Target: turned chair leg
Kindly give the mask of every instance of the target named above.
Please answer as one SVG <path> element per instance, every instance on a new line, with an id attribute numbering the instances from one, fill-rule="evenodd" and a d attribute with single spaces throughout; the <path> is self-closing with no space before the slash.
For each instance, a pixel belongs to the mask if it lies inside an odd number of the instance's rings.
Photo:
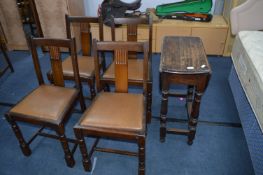
<path id="1" fill-rule="evenodd" d="M 88 84 L 90 89 L 91 100 L 93 100 L 94 99 L 96 95 L 95 86 L 95 78 L 90 79 L 92 80 L 88 80 Z"/>
<path id="2" fill-rule="evenodd" d="M 108 83 L 105 83 L 103 86 L 103 90 L 106 92 L 110 92 L 111 91 L 110 87 Z"/>
<path id="3" fill-rule="evenodd" d="M 146 103 L 147 113 L 146 115 L 147 123 L 150 123 L 151 122 L 152 114 L 151 109 L 152 111 L 151 107 L 152 109 L 152 84 L 150 81 L 147 86 L 147 101 Z"/>
<path id="4" fill-rule="evenodd" d="M 62 147 L 64 151 L 65 156 L 65 160 L 68 167 L 73 167 L 75 165 L 75 161 L 72 153 L 69 148 L 69 147 L 65 134 L 64 128 L 65 127 L 61 126 L 56 130 L 58 131 L 56 131 L 59 136 L 59 139 L 61 143 Z"/>
<path id="5" fill-rule="evenodd" d="M 74 132 L 77 139 L 79 143 L 79 147 L 82 155 L 82 160 L 83 166 L 85 171 L 91 171 L 92 167 L 91 161 L 87 151 L 86 144 L 84 138 L 84 137 L 81 130 L 79 129 L 74 129 Z"/>
<path id="6" fill-rule="evenodd" d="M 166 134 L 166 124 L 167 118 L 166 116 L 168 111 L 167 107 L 168 109 L 168 90 L 164 89 L 166 90 L 162 90 L 162 97 L 161 106 L 160 121 L 160 142 L 165 142 Z"/>
<path id="7" fill-rule="evenodd" d="M 31 151 L 29 146 L 23 137 L 22 133 L 21 133 L 20 129 L 17 124 L 12 118 L 12 117 L 7 114 L 5 116 L 7 120 L 11 126 L 15 135 L 19 142 L 20 146 L 20 147 L 22 151 L 25 156 L 29 156 L 31 155 Z"/>
<path id="8" fill-rule="evenodd" d="M 192 145 L 195 137 L 197 124 L 198 123 L 199 111 L 201 99 L 204 91 L 205 90 L 197 86 L 197 88 L 194 93 L 194 97 L 193 102 L 192 111 L 189 117 L 188 127 L 190 132 L 189 131 L 188 138 L 188 145 Z"/>
<path id="9" fill-rule="evenodd" d="M 83 112 L 86 110 L 86 106 L 83 94 L 81 91 L 79 94 L 79 100 L 82 113 Z M 82 89 L 81 90 L 82 92 Z"/>
<path id="10" fill-rule="evenodd" d="M 189 85 L 187 89 L 187 95 L 186 102 L 192 102 L 193 98 L 193 96 L 194 86 L 190 85 Z"/>
<path id="11" fill-rule="evenodd" d="M 138 174 L 141 175 L 145 175 L 145 137 L 143 136 L 139 138 L 138 143 L 139 153 L 138 157 L 139 159 L 139 163 Z"/>

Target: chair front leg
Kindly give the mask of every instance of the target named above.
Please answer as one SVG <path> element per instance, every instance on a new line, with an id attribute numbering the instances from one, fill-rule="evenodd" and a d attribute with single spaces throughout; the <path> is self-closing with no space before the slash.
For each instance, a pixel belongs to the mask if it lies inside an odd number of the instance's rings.
<path id="1" fill-rule="evenodd" d="M 144 175 L 145 173 L 145 136 L 140 136 L 138 140 L 138 150 L 139 154 L 138 156 L 139 160 L 139 164 L 138 173 L 140 175 Z"/>
<path id="2" fill-rule="evenodd" d="M 54 84 L 53 77 L 53 73 L 52 75 L 51 71 L 50 71 L 46 73 L 48 79 L 50 83 L 50 84 Z"/>
<path id="3" fill-rule="evenodd" d="M 59 136 L 59 139 L 61 143 L 65 156 L 65 160 L 66 162 L 68 167 L 73 167 L 75 164 L 75 162 L 72 152 L 70 151 L 67 139 L 65 135 L 65 131 L 64 126 L 59 126 L 56 131 Z"/>
<path id="4" fill-rule="evenodd" d="M 74 127 L 74 132 L 77 139 L 79 143 L 80 150 L 82 155 L 82 159 L 83 165 L 85 171 L 91 171 L 92 167 L 92 164 L 90 158 L 88 154 L 86 145 L 83 134 L 81 129 L 75 128 Z"/>
<path id="5" fill-rule="evenodd" d="M 93 78 L 88 80 L 88 84 L 90 89 L 90 95 L 92 101 L 94 99 L 96 95 L 95 86 L 95 77 L 93 77 Z"/>
<path id="6" fill-rule="evenodd" d="M 151 109 L 152 105 L 152 82 L 148 82 L 147 85 L 147 101 L 146 103 L 147 113 L 146 115 L 147 123 L 150 123 L 151 122 L 152 114 L 151 110 L 153 109 Z"/>
<path id="7" fill-rule="evenodd" d="M 31 151 L 28 144 L 27 143 L 24 139 L 19 127 L 18 126 L 17 124 L 12 118 L 9 114 L 6 114 L 5 116 L 7 120 L 11 126 L 15 135 L 19 142 L 20 146 L 20 147 L 22 151 L 25 156 L 29 156 L 31 155 Z"/>
<path id="8" fill-rule="evenodd" d="M 79 100 L 82 113 L 83 112 L 86 110 L 86 106 L 84 98 L 82 91 L 82 88 L 79 93 Z"/>

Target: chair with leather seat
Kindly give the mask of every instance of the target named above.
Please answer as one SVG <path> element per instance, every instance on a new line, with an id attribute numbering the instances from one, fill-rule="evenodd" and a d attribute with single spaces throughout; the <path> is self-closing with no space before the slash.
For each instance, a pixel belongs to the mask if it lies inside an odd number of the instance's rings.
<path id="1" fill-rule="evenodd" d="M 94 48 L 96 85 L 98 93 L 90 106 L 85 112 L 79 121 L 74 127 L 75 135 L 79 142 L 80 149 L 82 154 L 84 170 L 90 171 L 92 166 L 91 158 L 94 151 L 98 151 L 122 154 L 133 156 L 138 156 L 139 162 L 138 174 L 142 175 L 145 174 L 145 139 L 146 135 L 145 102 L 145 96 L 148 84 L 147 85 L 148 69 L 148 43 L 130 42 L 113 42 L 111 41 L 99 42 L 93 41 Z M 143 62 L 143 93 L 128 93 L 128 83 L 129 71 L 128 53 L 129 51 L 136 52 L 142 52 L 144 57 Z M 99 54 L 106 51 L 114 52 L 115 76 L 116 77 L 115 84 L 115 92 L 106 92 L 102 91 L 103 87 L 102 82 L 102 76 L 99 67 Z M 132 152 L 107 148 L 102 148 L 97 146 L 99 138 L 115 139 L 119 140 L 136 142 L 138 146 L 138 152 Z M 84 138 L 85 136 L 97 138 L 89 153 L 87 151 L 86 144 Z M 109 56 L 105 58 L 109 60 Z"/>
<path id="2" fill-rule="evenodd" d="M 142 37 L 147 41 L 149 42 L 149 64 L 147 82 L 147 90 L 146 92 L 147 96 L 147 100 L 146 104 L 147 108 L 147 122 L 149 123 L 151 120 L 151 116 L 152 94 L 152 73 L 151 66 L 152 44 L 152 19 L 148 16 L 144 18 L 143 17 L 125 18 L 112 18 L 111 26 L 112 40 L 113 41 L 115 41 L 115 30 L 116 26 L 121 25 L 126 25 L 127 27 L 127 41 L 134 41 L 134 42 L 138 41 L 139 37 L 139 31 L 141 35 L 147 35 Z M 129 52 L 129 57 L 128 61 L 130 66 L 128 70 L 129 74 L 128 75 L 129 85 L 142 87 L 143 85 L 143 61 L 142 59 L 138 59 L 137 55 L 131 52 Z M 103 82 L 105 82 L 105 84 L 113 84 L 115 79 L 114 72 L 114 64 L 111 64 L 105 72 L 103 76 Z M 141 26 L 141 30 L 140 32 L 138 26 Z"/>
<path id="3" fill-rule="evenodd" d="M 83 98 L 78 70 L 77 57 L 75 43 L 75 39 L 55 39 L 35 38 L 30 40 L 33 62 L 39 85 L 6 113 L 5 116 L 7 120 L 10 124 L 19 142 L 21 150 L 25 156 L 29 156 L 31 154 L 31 150 L 29 146 L 37 136 L 44 136 L 59 140 L 61 143 L 65 156 L 65 161 L 69 167 L 73 167 L 75 162 L 73 156 L 73 151 L 70 150 L 68 142 L 72 142 L 75 144 L 74 150 L 77 145 L 75 141 L 66 137 L 65 132 L 65 125 L 70 117 L 76 102 L 80 101 L 80 106 L 82 111 L 86 109 L 85 103 Z M 74 83 L 73 87 L 65 87 L 65 83 L 63 78 L 61 58 L 59 48 L 64 47 L 71 49 L 72 66 L 74 71 Z M 49 47 L 51 67 L 53 72 L 53 84 L 45 84 L 38 57 L 37 46 L 42 47 L 42 46 Z M 22 122 L 40 126 L 41 128 L 26 142 L 20 129 L 17 122 Z M 56 134 L 49 134 L 43 131 L 46 127 L 56 132 Z"/>
<path id="4" fill-rule="evenodd" d="M 80 31 L 81 47 L 81 54 L 78 54 L 78 58 L 79 72 L 81 82 L 84 82 L 88 84 L 90 91 L 90 99 L 92 100 L 96 95 L 95 89 L 94 60 L 92 56 L 91 55 L 91 40 L 90 23 L 99 23 L 99 38 L 102 42 L 103 40 L 103 26 L 102 22 L 98 22 L 101 20 L 101 17 L 95 17 L 77 16 L 73 16 L 65 15 L 66 25 L 67 38 L 69 39 L 72 38 L 73 29 L 79 27 Z M 71 63 L 71 56 L 68 56 L 62 63 L 64 79 L 69 80 L 74 80 L 72 64 Z M 51 80 L 52 76 L 50 71 L 48 74 L 49 79 Z"/>

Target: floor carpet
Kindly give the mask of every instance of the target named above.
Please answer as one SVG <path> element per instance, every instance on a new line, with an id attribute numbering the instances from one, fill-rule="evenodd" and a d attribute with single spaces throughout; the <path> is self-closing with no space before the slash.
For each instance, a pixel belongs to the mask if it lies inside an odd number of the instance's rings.
<path id="1" fill-rule="evenodd" d="M 159 119 L 161 96 L 159 89 L 159 74 L 158 70 L 160 58 L 159 54 L 153 55 L 153 102 L 152 106 L 153 118 L 151 123 L 148 127 L 148 132 L 146 144 L 146 174 L 153 175 L 186 175 L 191 174 L 202 175 L 207 174 L 212 175 L 249 175 L 254 173 L 242 127 L 231 127 L 227 125 L 213 124 L 212 122 L 240 124 L 240 122 L 238 114 L 227 79 L 232 63 L 230 58 L 213 57 L 209 57 L 209 61 L 213 72 L 209 85 L 202 99 L 199 119 L 201 121 L 198 125 L 196 137 L 192 146 L 187 145 L 185 136 L 171 135 L 167 135 L 166 143 L 159 143 Z M 105 153 L 95 153 L 93 157 L 94 167 L 93 171 L 89 173 L 83 170 L 80 151 L 77 149 L 75 155 L 76 165 L 72 168 L 68 168 L 64 161 L 64 156 L 59 142 L 50 139 L 39 137 L 31 144 L 32 154 L 30 157 L 25 157 L 21 152 L 17 141 L 10 127 L 4 118 L 4 114 L 10 107 L 0 106 L 0 112 L 1 116 L 0 125 L 0 175 L 44 175 L 48 174 L 65 175 L 69 174 L 80 175 L 88 174 L 101 175 L 132 175 L 137 174 L 137 167 L 138 163 L 137 158 Z M 9 52 L 15 71 L 15 73 L 8 72 L 0 78 L 0 102 L 16 103 L 31 90 L 37 86 L 37 82 L 30 54 L 27 52 Z M 179 99 L 169 99 L 169 107 L 168 116 L 172 118 L 175 117 L 185 119 L 186 115 L 184 108 L 184 101 Z M 116 147 L 131 150 L 138 149 L 134 143 L 125 143 L 117 141 L 103 140 L 98 144 L 108 147 Z M 72 126 L 78 121 L 80 114 L 74 113 L 71 118 L 66 127 L 67 135 L 73 138 Z M 23 124 L 20 125 L 27 139 L 36 129 L 34 126 Z M 41 60 L 43 72 L 47 71 L 49 65 L 45 55 L 42 55 Z M 184 125 L 171 122 L 169 126 L 179 126 Z M 92 139 L 87 138 L 86 140 L 89 146 Z M 85 94 L 89 90 L 85 87 Z"/>

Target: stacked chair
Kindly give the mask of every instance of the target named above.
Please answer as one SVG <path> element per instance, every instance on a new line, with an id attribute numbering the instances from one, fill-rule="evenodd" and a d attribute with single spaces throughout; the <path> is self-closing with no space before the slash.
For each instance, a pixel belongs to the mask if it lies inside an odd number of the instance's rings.
<path id="1" fill-rule="evenodd" d="M 86 111 L 81 118 L 79 122 L 75 125 L 74 130 L 76 137 L 79 141 L 79 144 L 83 159 L 83 165 L 85 170 L 91 170 L 91 156 L 94 151 L 98 151 L 123 154 L 139 157 L 139 167 L 138 174 L 142 175 L 145 174 L 145 139 L 146 135 L 145 102 L 145 96 L 147 88 L 148 66 L 148 43 L 128 42 L 98 42 L 94 41 L 95 66 L 96 70 L 95 74 L 96 76 L 96 81 L 97 91 L 100 92 Z M 128 69 L 129 71 L 128 54 L 130 52 L 142 52 L 144 56 L 143 63 L 144 72 L 143 81 L 143 94 L 136 94 L 128 93 Z M 103 88 L 103 82 L 99 67 L 99 54 L 106 51 L 114 52 L 115 80 L 115 92 L 101 92 Z M 132 141 L 138 142 L 138 153 L 97 147 L 99 137 L 100 138 L 108 138 Z M 96 137 L 97 139 L 91 149 L 90 153 L 87 152 L 84 136 L 89 136 Z"/>
<path id="2" fill-rule="evenodd" d="M 68 142 L 76 143 L 75 141 L 66 137 L 65 132 L 65 125 L 71 114 L 78 99 L 83 112 L 86 108 L 82 93 L 82 89 L 79 77 L 79 73 L 77 61 L 77 57 L 75 43 L 75 39 L 50 39 L 36 38 L 30 40 L 32 56 L 36 73 L 38 80 L 39 86 L 36 88 L 13 107 L 5 115 L 7 120 L 10 124 L 19 142 L 21 150 L 25 156 L 29 156 L 31 154 L 31 150 L 29 146 L 37 136 L 44 136 L 56 139 L 60 141 L 64 151 L 66 163 L 69 167 L 73 167 L 75 163 L 73 156 L 73 152 L 69 148 Z M 45 84 L 38 57 L 37 46 L 38 47 L 49 46 L 51 64 L 53 75 L 53 85 Z M 62 69 L 62 62 L 59 50 L 60 47 L 65 47 L 71 49 L 71 56 L 74 80 L 74 87 L 65 87 Z M 17 122 L 23 122 L 39 126 L 41 127 L 32 137 L 28 142 L 26 142 L 18 125 Z M 48 134 L 43 131 L 46 127 L 55 131 L 55 135 Z"/>
<path id="3" fill-rule="evenodd" d="M 147 16 L 146 18 L 112 18 L 111 23 L 112 42 L 113 41 L 115 41 L 115 30 L 116 26 L 121 25 L 126 25 L 127 27 L 127 41 L 132 41 L 137 42 L 138 40 L 138 27 L 139 25 L 143 25 L 147 27 L 148 28 L 149 54 L 148 72 L 147 83 L 147 90 L 146 88 L 147 100 L 146 104 L 147 112 L 147 121 L 149 124 L 151 120 L 151 116 L 152 94 L 152 73 L 151 66 L 152 44 L 152 20 L 151 18 Z M 129 52 L 128 61 L 130 66 L 128 72 L 128 80 L 129 85 L 138 86 L 142 87 L 143 85 L 143 60 L 137 58 L 137 54 L 135 53 Z M 107 84 L 111 84 L 114 83 L 114 64 L 111 64 L 107 70 L 106 69 L 105 73 L 102 78 L 102 82 Z"/>
<path id="4" fill-rule="evenodd" d="M 74 16 L 70 16 L 66 15 L 65 17 L 66 21 L 66 27 L 67 37 L 68 39 L 72 38 L 72 28 L 75 27 L 79 27 L 80 29 L 81 46 L 82 52 L 81 54 L 78 54 L 78 58 L 79 72 L 81 82 L 86 83 L 89 85 L 90 93 L 90 97 L 91 101 L 96 95 L 95 88 L 94 60 L 92 56 L 91 55 L 91 40 L 90 23 L 99 23 L 99 38 L 102 42 L 103 40 L 103 24 L 101 21 L 100 23 L 101 17 L 90 17 Z M 73 69 L 71 62 L 71 56 L 68 56 L 62 63 L 64 79 L 67 80 L 74 80 Z M 52 72 L 49 72 L 48 75 L 50 81 L 52 81 Z M 103 61 L 102 59 L 102 64 L 106 64 Z"/>
<path id="5" fill-rule="evenodd" d="M 93 41 L 93 52 L 95 60 L 95 69 L 96 85 L 98 94 L 90 106 L 83 115 L 74 128 L 75 135 L 79 142 L 80 149 L 82 154 L 84 170 L 90 171 L 92 167 L 91 158 L 94 151 L 107 152 L 133 156 L 138 156 L 138 174 L 142 175 L 145 174 L 145 152 L 146 128 L 146 122 L 151 120 L 151 92 L 152 88 L 151 65 L 151 55 L 152 21 L 148 18 L 112 18 L 112 23 L 111 27 L 112 35 L 112 41 Z M 137 143 L 138 147 L 138 152 L 134 152 L 98 147 L 99 139 L 104 138 L 126 141 L 132 141 Z M 137 27 L 141 24 L 146 25 L 149 29 L 149 42 L 144 43 L 137 41 Z M 127 41 L 115 41 L 115 25 L 119 25 L 121 24 L 127 25 Z M 141 86 L 143 90 L 143 94 L 136 94 L 128 93 L 128 89 L 129 85 Z M 94 143 L 89 152 L 88 152 L 84 137 L 84 136 L 97 138 Z M 107 62 L 113 61 L 106 69 L 105 71 L 101 71 L 99 61 L 106 55 Z M 103 92 L 103 89 L 110 84 L 115 85 L 115 92 Z M 138 54 L 142 54 L 143 59 L 137 59 Z M 113 59 L 110 59 L 109 53 L 109 52 L 113 53 Z"/>
<path id="6" fill-rule="evenodd" d="M 151 66 L 150 62 L 151 58 L 151 47 L 152 23 L 149 18 L 132 18 L 112 19 L 112 37 L 113 41 L 103 41 L 103 24 L 100 18 L 66 16 L 67 39 L 51 39 L 39 38 L 31 39 L 32 55 L 39 84 L 39 86 L 23 99 L 8 112 L 6 114 L 6 118 L 10 124 L 18 140 L 23 153 L 28 157 L 31 153 L 29 146 L 32 141 L 38 136 L 45 136 L 60 140 L 65 156 L 66 163 L 69 167 L 73 167 L 75 162 L 73 156 L 78 144 L 82 155 L 84 169 L 89 172 L 92 168 L 91 158 L 94 151 L 108 152 L 138 157 L 138 174 L 145 175 L 145 149 L 147 122 L 151 121 L 151 93 L 152 87 Z M 48 47 L 51 58 L 51 71 L 47 74 L 52 85 L 45 85 L 39 63 L 36 46 L 43 47 Z M 137 152 L 98 147 L 98 141 L 102 138 L 132 142 L 137 143 L 138 147 Z M 81 110 L 85 111 L 80 119 L 74 127 L 74 132 L 77 139 L 70 139 L 65 136 L 65 126 L 75 105 L 79 99 Z M 16 121 L 29 123 L 42 126 L 30 140 L 26 143 Z M 75 39 L 71 35 L 72 23 L 85 23 L 85 30 L 81 30 L 82 55 L 77 55 L 76 50 Z M 149 25 L 149 42 L 137 42 L 137 26 L 140 24 Z M 115 41 L 115 24 L 127 24 L 127 41 Z M 90 106 L 86 109 L 81 82 L 88 82 L 90 89 L 92 102 Z M 90 23 L 100 23 L 100 41 L 93 40 L 91 49 Z M 61 60 L 59 47 L 68 48 L 71 54 L 63 61 Z M 84 137 L 89 137 L 96 138 L 94 144 L 88 152 Z M 138 93 L 129 93 L 129 85 L 142 86 L 142 91 Z M 64 80 L 72 80 L 76 83 L 71 88 L 65 87 Z M 47 134 L 42 131 L 47 127 L 54 130 L 56 135 Z M 105 88 L 109 83 L 115 86 L 114 91 L 109 92 L 109 88 Z M 70 142 L 76 143 L 74 147 L 71 151 L 68 144 Z M 105 63 L 105 59 L 112 60 L 107 69 Z M 94 82 L 96 82 L 97 95 L 96 95 Z M 143 58 L 137 59 L 138 54 Z"/>

